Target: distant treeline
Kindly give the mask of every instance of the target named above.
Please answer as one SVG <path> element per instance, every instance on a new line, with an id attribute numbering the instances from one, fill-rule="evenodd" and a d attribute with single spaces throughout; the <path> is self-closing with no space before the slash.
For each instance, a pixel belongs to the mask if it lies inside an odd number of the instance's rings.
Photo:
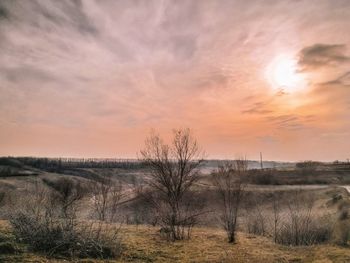
<path id="1" fill-rule="evenodd" d="M 350 171 L 350 163 L 348 160 L 347 162 L 335 161 L 331 163 L 327 163 L 312 161 L 304 161 L 302 162 L 297 162 L 296 164 L 296 168 L 301 170 L 310 171 L 314 171 L 318 170 L 325 171 Z"/>
<path id="2" fill-rule="evenodd" d="M 0 160 L 0 165 L 12 165 L 20 166 L 25 165 L 44 170 L 55 171 L 60 171 L 65 169 L 84 168 L 114 168 L 133 169 L 137 169 L 145 167 L 144 163 L 136 159 L 107 158 L 48 158 L 26 157 L 2 157 Z"/>
<path id="3" fill-rule="evenodd" d="M 84 168 L 111 168 L 134 169 L 146 168 L 146 164 L 140 160 L 136 159 L 116 158 L 57 158 L 35 157 L 0 157 L 0 165 L 22 168 L 24 166 L 29 166 L 43 170 L 60 172 L 65 169 Z M 291 163 L 269 162 L 264 162 L 264 168 L 282 170 L 294 167 L 299 171 L 303 171 L 308 173 L 318 171 L 350 171 L 350 162 L 345 162 L 337 161 L 325 163 L 326 162 L 306 161 Z M 208 167 L 216 167 L 228 161 L 229 160 L 206 160 L 203 164 L 203 168 Z M 260 163 L 257 161 L 248 161 L 250 168 L 248 169 L 260 169 Z"/>

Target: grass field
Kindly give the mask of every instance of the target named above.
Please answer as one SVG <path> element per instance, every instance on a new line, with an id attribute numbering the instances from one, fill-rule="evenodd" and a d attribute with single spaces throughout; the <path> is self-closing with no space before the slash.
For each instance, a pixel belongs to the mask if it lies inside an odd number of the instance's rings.
<path id="1" fill-rule="evenodd" d="M 224 232 L 218 229 L 210 228 L 198 228 L 194 229 L 192 240 L 174 242 L 166 242 L 159 237 L 158 228 L 145 226 L 124 226 L 122 230 L 122 241 L 125 249 L 121 257 L 117 260 L 102 260 L 104 261 L 86 259 L 73 261 L 76 262 L 317 262 L 321 263 L 332 262 L 350 262 L 350 249 L 347 247 L 343 247 L 328 245 L 320 245 L 308 247 L 289 247 L 277 245 L 267 238 L 239 233 L 237 244 L 229 244 L 225 242 L 225 237 Z M 61 259 L 54 259 L 36 254 L 26 252 L 26 248 L 22 245 L 17 245 L 20 251 L 15 254 L 0 254 L 0 262 L 68 262 L 67 260 Z M 1 230 L 2 235 L 10 236 L 10 227 L 6 221 L 1 221 Z"/>

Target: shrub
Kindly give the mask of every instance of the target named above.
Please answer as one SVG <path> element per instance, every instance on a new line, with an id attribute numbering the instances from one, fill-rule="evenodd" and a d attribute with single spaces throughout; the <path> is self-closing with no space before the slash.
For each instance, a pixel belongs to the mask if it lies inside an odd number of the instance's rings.
<path id="1" fill-rule="evenodd" d="M 304 162 L 300 162 L 296 163 L 296 167 L 301 173 L 301 175 L 305 175 L 306 176 L 314 174 L 317 170 L 317 169 L 321 164 L 319 162 L 311 161 L 302 161 Z"/>
<path id="2" fill-rule="evenodd" d="M 315 196 L 309 193 L 309 194 L 304 193 L 300 190 L 296 190 L 291 192 L 287 201 L 287 212 L 286 216 L 278 230 L 275 234 L 275 242 L 285 245 L 302 246 L 323 243 L 331 239 L 330 238 L 333 230 L 333 224 L 326 217 L 322 217 L 315 213 L 314 214 L 315 202 Z"/>
<path id="3" fill-rule="evenodd" d="M 349 218 L 349 213 L 348 209 L 344 209 L 344 208 L 340 210 L 339 213 L 339 220 L 345 220 Z"/>
<path id="4" fill-rule="evenodd" d="M 257 217 L 254 215 L 248 215 L 248 219 L 246 223 L 247 225 L 247 232 L 250 234 L 258 235 L 262 235 L 262 236 L 266 234 L 266 231 L 264 227 L 264 221 L 260 221 L 259 217 Z"/>
<path id="5" fill-rule="evenodd" d="M 0 245 L 0 254 L 16 254 L 18 251 L 19 250 L 15 243 L 8 241 L 4 242 L 1 242 Z"/>
<path id="6" fill-rule="evenodd" d="M 339 201 L 342 200 L 343 200 L 343 196 L 340 194 L 334 194 L 332 197 L 332 203 L 335 204 Z"/>
<path id="7" fill-rule="evenodd" d="M 348 200 L 344 199 L 338 204 L 338 211 L 347 210 L 350 208 L 350 202 Z"/>
<path id="8" fill-rule="evenodd" d="M 339 245 L 347 245 L 350 235 L 350 230 L 349 213 L 349 209 L 348 202 L 344 202 L 338 206 L 338 220 L 336 223 L 333 235 L 333 242 Z"/>
<path id="9" fill-rule="evenodd" d="M 333 242 L 339 245 L 347 245 L 350 235 L 350 224 L 348 220 L 339 220 L 341 221 L 337 222 L 333 235 Z"/>
<path id="10" fill-rule="evenodd" d="M 314 223 L 307 226 L 303 226 L 299 229 L 295 229 L 292 222 L 286 222 L 279 230 L 279 234 L 275 239 L 277 243 L 285 245 L 300 246 L 306 246 L 323 243 L 328 241 L 331 237 L 332 229 L 329 224 L 323 223 L 325 224 L 320 224 Z"/>
<path id="11" fill-rule="evenodd" d="M 279 178 L 277 175 L 277 171 L 273 169 L 267 169 L 261 170 L 256 169 L 248 171 L 249 175 L 247 178 L 249 182 L 249 183 L 253 184 L 262 185 L 276 185 L 280 184 Z"/>
<path id="12" fill-rule="evenodd" d="M 77 257 L 82 258 L 113 258 L 119 256 L 121 249 L 121 245 L 118 236 L 118 229 L 100 223 L 96 224 L 79 224 L 75 221 L 69 220 L 56 219 L 49 216 L 45 216 L 38 219 L 28 214 L 23 213 L 19 213 L 11 217 L 10 221 L 13 227 L 15 236 L 18 241 L 28 244 L 29 249 L 35 252 L 41 252 L 51 256 Z"/>
<path id="13" fill-rule="evenodd" d="M 264 210 L 261 202 L 257 197 L 253 197 L 250 201 L 246 202 L 245 213 L 245 217 L 247 232 L 250 234 L 258 235 L 262 235 L 263 236 L 267 234 L 267 217 Z"/>
<path id="14" fill-rule="evenodd" d="M 109 258 L 116 257 L 120 254 L 121 248 L 119 237 L 119 229 L 100 222 L 94 224 L 78 221 L 77 216 L 77 211 L 80 200 L 84 197 L 84 192 L 78 182 L 64 178 L 54 182 L 49 189 L 45 188 L 37 182 L 33 193 L 27 196 L 25 202 L 21 203 L 22 207 L 10 215 L 10 220 L 16 240 L 28 245 L 29 250 L 36 252 L 40 252 L 50 256 L 89 258 Z"/>

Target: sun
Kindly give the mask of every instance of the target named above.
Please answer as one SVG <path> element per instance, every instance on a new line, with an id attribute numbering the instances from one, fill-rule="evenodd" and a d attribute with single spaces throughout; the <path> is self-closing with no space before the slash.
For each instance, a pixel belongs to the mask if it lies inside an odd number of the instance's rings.
<path id="1" fill-rule="evenodd" d="M 266 71 L 266 75 L 269 82 L 274 89 L 283 89 L 287 91 L 295 91 L 306 88 L 306 83 L 305 74 L 298 72 L 297 60 L 290 57 L 281 55 L 275 58 L 268 66 Z"/>

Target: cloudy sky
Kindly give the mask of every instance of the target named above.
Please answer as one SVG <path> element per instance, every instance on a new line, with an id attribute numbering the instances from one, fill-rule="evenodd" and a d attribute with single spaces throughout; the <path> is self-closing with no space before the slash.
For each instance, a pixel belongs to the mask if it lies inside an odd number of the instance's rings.
<path id="1" fill-rule="evenodd" d="M 230 158 L 243 154 L 252 159 L 257 159 L 261 150 L 265 159 L 284 160 L 328 160 L 350 158 L 350 0 L 233 0 L 173 1 L 59 0 L 0 0 L 0 155 L 70 156 L 101 157 L 135 157 L 152 127 L 167 137 L 173 128 L 190 127 L 210 158 Z"/>

